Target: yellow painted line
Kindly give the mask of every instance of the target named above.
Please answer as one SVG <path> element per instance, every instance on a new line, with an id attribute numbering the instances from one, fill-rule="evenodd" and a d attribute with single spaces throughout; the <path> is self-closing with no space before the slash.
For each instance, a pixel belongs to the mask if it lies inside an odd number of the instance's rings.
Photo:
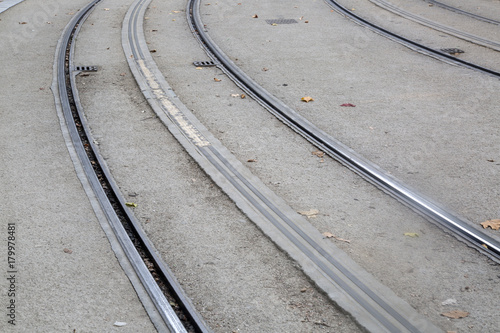
<path id="1" fill-rule="evenodd" d="M 211 144 L 204 137 L 196 127 L 194 127 L 184 115 L 168 98 L 157 82 L 154 75 L 147 67 L 142 59 L 137 60 L 137 61 L 149 87 L 150 87 L 155 97 L 167 111 L 170 117 L 175 120 L 183 132 L 192 140 L 195 145 L 201 147 L 208 146 Z"/>

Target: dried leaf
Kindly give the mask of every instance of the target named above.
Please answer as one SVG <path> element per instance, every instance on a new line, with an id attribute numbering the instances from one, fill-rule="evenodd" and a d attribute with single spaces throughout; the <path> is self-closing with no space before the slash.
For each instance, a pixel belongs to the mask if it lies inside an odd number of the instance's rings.
<path id="1" fill-rule="evenodd" d="M 308 218 L 312 218 L 316 217 L 319 212 L 319 210 L 315 209 L 311 209 L 307 211 L 298 211 L 298 213 L 302 215 L 307 217 Z"/>
<path id="2" fill-rule="evenodd" d="M 251 17 L 253 18 L 258 18 L 258 15 L 256 14 Z"/>
<path id="3" fill-rule="evenodd" d="M 303 293 L 307 291 L 307 288 L 302 288 L 300 291 Z"/>
<path id="4" fill-rule="evenodd" d="M 71 254 L 73 251 L 67 248 L 64 248 L 63 251 L 68 254 Z"/>
<path id="5" fill-rule="evenodd" d="M 343 103 L 345 104 L 341 104 L 340 106 L 345 107 L 355 107 L 355 105 L 350 103 Z"/>
<path id="6" fill-rule="evenodd" d="M 321 158 L 324 157 L 325 153 L 319 150 L 315 150 L 317 151 L 313 151 L 312 154 Z"/>
<path id="7" fill-rule="evenodd" d="M 202 67 L 197 67 L 194 69 L 198 70 L 202 70 L 204 68 Z"/>
<path id="8" fill-rule="evenodd" d="M 309 21 L 307 20 L 303 23 L 309 23 Z"/>
<path id="9" fill-rule="evenodd" d="M 254 162 L 258 162 L 257 161 L 256 159 L 248 159 L 247 162 L 252 162 L 250 163 Z"/>
<path id="10" fill-rule="evenodd" d="M 314 100 L 312 97 L 308 96 L 304 97 L 302 97 L 301 100 L 307 103 L 311 101 L 315 101 Z"/>
<path id="11" fill-rule="evenodd" d="M 241 99 L 247 98 L 246 97 L 246 95 L 244 94 L 242 94 L 240 95 Z"/>
<path id="12" fill-rule="evenodd" d="M 125 76 L 127 74 L 125 73 L 120 73 L 120 76 Z"/>
<path id="13" fill-rule="evenodd" d="M 488 220 L 484 222 L 481 223 L 481 224 L 485 230 L 488 226 L 489 227 L 494 230 L 499 230 L 500 228 L 500 219 L 494 219 L 492 220 Z"/>
<path id="14" fill-rule="evenodd" d="M 104 8 L 104 11 L 109 11 L 111 9 L 107 8 Z"/>
<path id="15" fill-rule="evenodd" d="M 348 243 L 352 242 L 349 240 L 344 239 L 336 236 L 333 234 L 329 232 L 325 232 L 321 234 L 327 238 L 334 238 L 334 239 Z"/>
<path id="16" fill-rule="evenodd" d="M 125 202 L 126 206 L 131 207 L 137 207 L 137 204 L 132 202 L 126 202 L 126 204 Z"/>
<path id="17" fill-rule="evenodd" d="M 270 24 L 273 26 L 277 26 L 279 24 L 275 23 Z"/>
<path id="18" fill-rule="evenodd" d="M 404 236 L 413 237 L 419 237 L 418 233 L 410 232 L 406 232 L 405 234 L 404 232 Z"/>
<path id="19" fill-rule="evenodd" d="M 22 21 L 24 22 L 19 22 L 19 24 L 23 25 L 28 23 L 26 22 Z"/>
<path id="20" fill-rule="evenodd" d="M 151 53 L 155 53 L 158 51 L 155 49 L 150 50 Z"/>
<path id="21" fill-rule="evenodd" d="M 221 80 L 222 79 L 214 78 L 215 83 L 216 82 L 220 82 Z"/>
<path id="22" fill-rule="evenodd" d="M 454 311 L 447 312 L 445 313 L 441 313 L 441 315 L 449 318 L 456 319 L 467 317 L 470 314 L 467 312 L 458 310 L 454 310 Z"/>

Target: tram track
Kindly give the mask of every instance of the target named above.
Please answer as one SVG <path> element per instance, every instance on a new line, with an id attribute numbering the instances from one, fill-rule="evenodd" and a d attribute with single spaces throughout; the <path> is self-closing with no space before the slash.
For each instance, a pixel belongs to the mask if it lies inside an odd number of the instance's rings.
<path id="1" fill-rule="evenodd" d="M 411 49 L 444 62 L 455 65 L 482 72 L 498 78 L 500 74 L 497 70 L 485 67 L 459 58 L 444 52 L 432 48 L 398 34 L 380 26 L 354 13 L 335 0 L 325 0 L 328 5 L 335 11 L 341 15 L 366 28 L 389 39 L 399 43 Z"/>
<path id="2" fill-rule="evenodd" d="M 454 12 L 467 16 L 471 17 L 475 19 L 496 25 L 500 25 L 500 21 L 496 20 L 472 13 L 468 11 L 463 10 L 456 7 L 451 6 L 444 3 L 433 0 L 424 0 L 429 3 L 451 11 Z"/>
<path id="3" fill-rule="evenodd" d="M 54 79 L 52 88 L 61 122 L 62 130 L 76 170 L 98 217 L 118 257 L 121 264 L 132 283 L 158 331 L 180 332 L 211 332 L 198 314 L 168 267 L 158 255 L 156 250 L 142 230 L 139 223 L 126 206 L 126 203 L 111 175 L 92 138 L 81 107 L 74 78 L 81 72 L 72 64 L 76 37 L 82 25 L 100 0 L 95 0 L 79 11 L 66 26 L 57 47 L 54 68 Z"/>
<path id="4" fill-rule="evenodd" d="M 267 235 L 302 266 L 305 273 L 335 302 L 351 314 L 360 325 L 372 332 L 432 332 L 440 330 L 416 313 L 407 303 L 397 297 L 389 290 L 381 285 L 332 244 L 325 242 L 320 233 L 271 191 L 232 155 L 194 116 L 179 99 L 168 84 L 151 56 L 145 41 L 142 27 L 145 10 L 150 0 L 137 0 L 130 8 L 124 20 L 122 34 L 122 44 L 131 70 L 141 90 L 158 117 L 190 155 L 203 169 L 229 196 L 246 215 Z"/>
<path id="5" fill-rule="evenodd" d="M 381 8 L 389 11 L 395 14 L 418 23 L 425 26 L 429 27 L 435 30 L 440 31 L 475 44 L 490 48 L 497 51 L 500 51 L 500 43 L 489 39 L 483 38 L 467 32 L 451 27 L 441 24 L 404 10 L 386 1 L 380 0 L 369 0 L 373 3 Z"/>
<path id="6" fill-rule="evenodd" d="M 209 56 L 236 84 L 279 119 L 314 145 L 382 190 L 434 222 L 442 228 L 447 230 L 479 251 L 498 261 L 500 257 L 500 246 L 499 242 L 471 226 L 468 222 L 452 214 L 433 201 L 412 190 L 396 179 L 340 142 L 319 129 L 314 125 L 277 99 L 251 79 L 235 65 L 211 39 L 205 30 L 199 14 L 199 0 L 194 0 L 189 3 L 188 9 L 193 30 Z"/>

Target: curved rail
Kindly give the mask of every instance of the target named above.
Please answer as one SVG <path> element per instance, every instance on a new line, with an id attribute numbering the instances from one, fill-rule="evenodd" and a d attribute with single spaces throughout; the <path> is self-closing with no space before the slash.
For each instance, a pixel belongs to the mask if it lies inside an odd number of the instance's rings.
<path id="1" fill-rule="evenodd" d="M 125 205 L 125 201 L 90 136 L 90 132 L 81 107 L 75 82 L 75 77 L 79 72 L 74 70 L 73 62 L 74 42 L 82 24 L 100 0 L 94 0 L 75 15 L 65 28 L 58 45 L 54 67 L 55 75 L 53 88 L 56 104 L 60 108 L 65 121 L 63 132 L 67 131 L 69 136 L 67 144 L 73 147 L 78 159 L 73 161 L 77 170 L 83 170 L 84 187 L 89 184 L 97 200 L 100 207 L 99 213 L 103 213 L 114 235 L 110 242 L 119 246 L 125 255 L 134 272 L 155 308 L 144 305 L 153 322 L 158 330 L 179 333 L 187 332 L 186 327 L 191 331 L 204 332 L 209 332 L 184 294 L 180 286 L 168 267 L 159 257 L 152 244 L 142 230 L 139 223 Z M 173 309 L 169 302 L 177 302 L 184 311 L 182 315 L 190 319 L 182 322 Z M 168 299 L 151 273 L 151 263 L 164 288 L 169 289 Z M 163 322 L 153 320 L 159 316 Z M 118 260 L 122 260 L 117 253 Z M 140 300 L 145 302 L 144 297 Z"/>
<path id="2" fill-rule="evenodd" d="M 443 3 L 433 0 L 424 0 L 432 4 L 454 12 L 474 18 L 491 24 L 500 25 L 500 21 L 495 20 L 488 18 L 472 13 L 468 12 L 452 6 L 447 5 Z"/>
<path id="3" fill-rule="evenodd" d="M 1 13 L 18 4 L 24 1 L 25 0 L 3 0 L 5 1 L 0 1 L 0 13 Z"/>
<path id="4" fill-rule="evenodd" d="M 410 306 L 357 265 L 342 251 L 330 242 L 325 241 L 319 231 L 298 214 L 256 177 L 221 144 L 199 121 L 178 98 L 170 87 L 154 61 L 146 44 L 142 27 L 145 7 L 152 0 L 136 0 L 124 21 L 122 33 L 122 45 L 131 70 L 141 90 L 158 117 L 190 155 L 211 178 L 266 235 L 301 265 L 305 273 L 336 303 L 352 316 L 360 325 L 373 332 L 439 332 L 438 328 L 421 316 Z"/>
<path id="5" fill-rule="evenodd" d="M 340 14 L 369 29 L 379 34 L 397 42 L 403 45 L 419 52 L 448 63 L 479 71 L 500 78 L 500 72 L 472 63 L 460 59 L 443 52 L 430 48 L 382 28 L 364 19 L 350 11 L 335 1 L 333 0 L 324 0 L 327 4 Z"/>
<path id="6" fill-rule="evenodd" d="M 380 168 L 334 138 L 325 133 L 268 92 L 249 77 L 228 58 L 218 46 L 214 43 L 206 32 L 199 13 L 199 0 L 190 0 L 189 7 L 190 20 L 193 30 L 208 54 L 231 79 L 240 87 L 279 119 L 314 145 L 382 190 L 439 225 L 461 239 L 465 241 L 481 252 L 500 262 L 500 242 L 472 227 L 464 220 L 447 211 L 431 200 L 412 190 Z"/>
<path id="7" fill-rule="evenodd" d="M 371 0 L 369 1 L 380 7 L 402 17 L 409 19 L 420 24 L 431 28 L 435 30 L 440 31 L 464 40 L 480 45 L 490 48 L 497 51 L 500 51 L 500 43 L 465 32 L 448 26 L 443 25 L 433 21 L 414 14 L 404 10 L 386 1 L 382 0 Z"/>

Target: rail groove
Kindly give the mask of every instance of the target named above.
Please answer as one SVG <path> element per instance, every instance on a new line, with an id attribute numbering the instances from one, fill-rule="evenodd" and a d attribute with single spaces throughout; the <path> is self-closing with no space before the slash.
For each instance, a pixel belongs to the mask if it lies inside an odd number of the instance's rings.
<path id="1" fill-rule="evenodd" d="M 351 260 L 346 254 L 330 242 L 326 241 L 318 231 L 259 180 L 218 141 L 196 118 L 179 99 L 171 89 L 153 59 L 146 44 L 142 27 L 145 9 L 151 0 L 136 0 L 125 17 L 122 32 L 122 45 L 131 70 L 141 90 L 158 117 L 191 156 L 213 180 L 262 231 L 301 265 L 305 273 L 335 302 L 354 317 L 360 325 L 372 332 L 439 332 L 438 328 L 421 316 L 403 300 L 399 298 Z"/>
<path id="2" fill-rule="evenodd" d="M 268 92 L 249 77 L 236 66 L 212 40 L 206 32 L 199 13 L 199 0 L 191 0 L 188 10 L 193 30 L 210 58 L 219 63 L 219 67 L 241 88 L 283 122 L 317 147 L 355 172 L 382 190 L 434 222 L 438 225 L 496 261 L 500 261 L 500 243 L 496 240 L 469 225 L 465 220 L 456 216 L 443 208 L 433 201 L 414 191 L 396 179 L 380 168 L 334 138 L 325 133 Z"/>
<path id="3" fill-rule="evenodd" d="M 161 332 L 209 332 L 185 295 L 168 267 L 159 257 L 152 244 L 142 230 L 139 223 L 126 206 L 124 200 L 105 163 L 92 139 L 81 107 L 75 82 L 75 78 L 79 73 L 73 65 L 74 41 L 83 23 L 94 8 L 102 0 L 94 0 L 75 15 L 67 25 L 57 46 L 54 67 L 54 79 L 52 88 L 61 123 L 63 134 L 78 175 L 87 193 L 102 227 L 106 233 L 121 265 L 131 281 L 157 330 Z"/>

